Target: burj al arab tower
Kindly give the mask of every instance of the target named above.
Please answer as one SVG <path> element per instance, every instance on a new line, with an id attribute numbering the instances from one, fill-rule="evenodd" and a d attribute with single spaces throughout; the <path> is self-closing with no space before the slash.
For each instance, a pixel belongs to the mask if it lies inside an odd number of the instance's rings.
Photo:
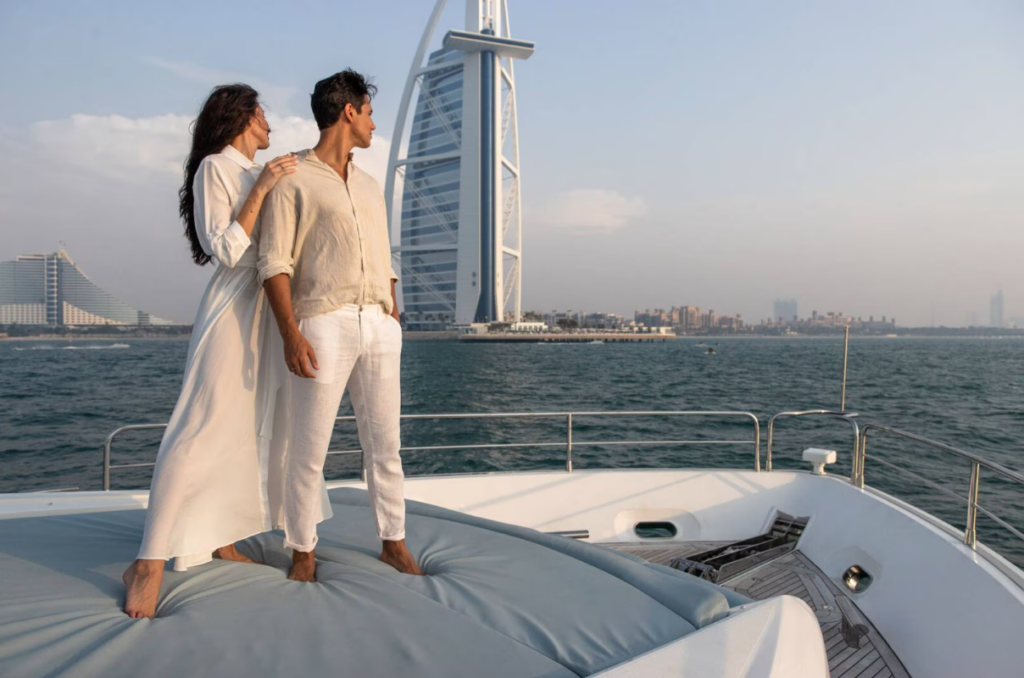
<path id="1" fill-rule="evenodd" d="M 520 320 L 522 255 L 520 179 L 514 61 L 532 56 L 534 43 L 511 38 L 507 0 L 466 0 L 465 30 L 448 30 L 439 49 L 426 56 L 446 2 L 438 0 L 419 44 L 401 99 L 385 185 L 394 256 L 401 281 L 402 303 L 407 325 L 412 329 L 430 330 L 476 322 L 515 321 Z M 411 122 L 407 123 L 414 94 L 416 103 Z"/>

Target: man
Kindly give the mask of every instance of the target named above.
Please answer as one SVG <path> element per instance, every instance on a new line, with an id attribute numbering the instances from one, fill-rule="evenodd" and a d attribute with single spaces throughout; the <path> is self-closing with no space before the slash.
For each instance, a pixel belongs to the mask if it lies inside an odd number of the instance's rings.
<path id="1" fill-rule="evenodd" d="M 289 451 L 285 462 L 284 545 L 293 550 L 292 581 L 315 582 L 316 524 L 323 519 L 319 491 L 326 454 L 344 389 L 349 388 L 366 463 L 369 494 L 383 548 L 379 559 L 408 574 L 422 574 L 405 544 L 403 473 L 399 454 L 401 329 L 394 297 L 397 277 L 392 269 L 384 202 L 378 183 L 352 163 L 352 148 L 369 148 L 374 128 L 371 100 L 377 88 L 360 74 L 348 69 L 316 83 L 310 102 L 321 136 L 315 148 L 298 153 L 297 171 L 279 181 L 263 206 L 258 270 L 282 335 L 288 369 L 292 423 Z"/>

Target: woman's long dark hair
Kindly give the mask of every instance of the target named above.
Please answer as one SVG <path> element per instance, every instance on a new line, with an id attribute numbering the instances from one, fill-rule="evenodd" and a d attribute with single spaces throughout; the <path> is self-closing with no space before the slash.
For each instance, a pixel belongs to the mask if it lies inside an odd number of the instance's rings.
<path id="1" fill-rule="evenodd" d="M 194 210 L 194 200 L 193 183 L 201 162 L 206 156 L 220 152 L 235 138 L 245 131 L 255 115 L 260 98 L 256 90 L 245 84 L 217 86 L 208 97 L 192 127 L 192 145 L 184 166 L 184 182 L 179 192 L 179 214 L 184 223 L 185 237 L 190 241 L 192 257 L 196 264 L 201 266 L 210 262 L 211 258 L 203 249 L 197 234 Z"/>

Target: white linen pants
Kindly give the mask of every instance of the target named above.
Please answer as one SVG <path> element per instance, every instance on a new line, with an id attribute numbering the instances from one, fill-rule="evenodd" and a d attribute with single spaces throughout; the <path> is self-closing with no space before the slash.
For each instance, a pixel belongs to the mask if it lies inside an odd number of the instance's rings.
<path id="1" fill-rule="evenodd" d="M 319 367 L 313 379 L 290 375 L 289 380 L 292 431 L 285 466 L 284 526 L 286 547 L 303 552 L 314 550 L 318 539 L 315 525 L 321 517 L 320 486 L 325 460 L 342 397 L 347 386 L 350 393 L 366 467 L 369 493 L 379 538 L 383 540 L 405 539 L 404 477 L 400 455 L 400 367 L 402 340 L 402 327 L 378 305 L 361 306 L 349 304 L 334 311 L 299 321 L 299 329 L 313 347 Z"/>

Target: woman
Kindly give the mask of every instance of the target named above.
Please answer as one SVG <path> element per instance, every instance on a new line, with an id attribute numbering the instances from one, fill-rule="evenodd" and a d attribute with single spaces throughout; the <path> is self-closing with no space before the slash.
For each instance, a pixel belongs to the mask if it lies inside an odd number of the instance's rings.
<path id="1" fill-rule="evenodd" d="M 175 558 L 176 571 L 209 561 L 213 557 L 252 563 L 235 549 L 234 542 L 274 527 L 268 495 L 268 437 L 272 430 L 278 366 L 282 353 L 264 345 L 278 333 L 268 332 L 270 319 L 256 275 L 258 227 L 257 220 L 262 201 L 280 177 L 295 172 L 295 155 L 277 157 L 262 168 L 252 161 L 257 150 L 269 148 L 270 130 L 255 90 L 245 84 L 219 86 L 210 94 L 194 124 L 191 152 L 186 160 L 184 183 L 179 192 L 181 214 L 195 263 L 202 265 L 215 261 L 219 264 L 204 294 L 194 322 L 182 390 L 162 440 L 153 477 L 142 545 L 137 559 L 122 576 L 127 589 L 125 612 L 133 618 L 154 617 L 166 559 Z"/>

